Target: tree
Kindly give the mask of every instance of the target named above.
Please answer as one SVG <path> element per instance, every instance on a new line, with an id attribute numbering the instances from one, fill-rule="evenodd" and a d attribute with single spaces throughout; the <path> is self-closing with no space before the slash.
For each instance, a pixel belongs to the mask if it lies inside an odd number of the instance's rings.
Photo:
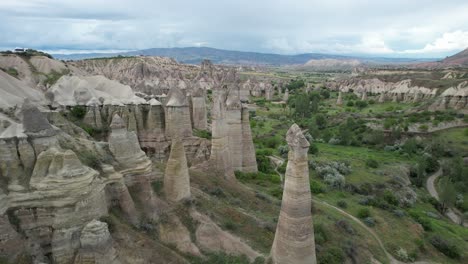
<path id="1" fill-rule="evenodd" d="M 321 114 L 317 114 L 315 118 L 315 122 L 317 126 L 320 130 L 324 130 L 322 129 L 326 128 L 327 124 L 327 117 L 326 119 L 325 115 Z"/>

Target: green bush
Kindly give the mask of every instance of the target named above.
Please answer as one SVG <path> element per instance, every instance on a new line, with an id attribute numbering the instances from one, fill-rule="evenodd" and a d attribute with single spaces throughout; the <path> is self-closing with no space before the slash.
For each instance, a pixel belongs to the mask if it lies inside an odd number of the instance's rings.
<path id="1" fill-rule="evenodd" d="M 366 166 L 372 168 L 378 168 L 379 166 L 379 164 L 377 160 L 370 158 L 366 160 Z"/>
<path id="2" fill-rule="evenodd" d="M 75 119 L 79 120 L 83 119 L 86 114 L 86 107 L 84 106 L 74 106 L 70 109 L 70 113 L 71 117 L 75 118 Z"/>
<path id="3" fill-rule="evenodd" d="M 310 154 L 314 155 L 318 153 L 319 149 L 318 149 L 317 145 L 316 145 L 312 143 L 313 144 L 310 144 L 309 150 L 309 154 Z"/>
<path id="4" fill-rule="evenodd" d="M 356 101 L 355 105 L 360 109 L 362 109 L 368 106 L 368 103 L 365 101 L 358 100 L 360 101 Z"/>
<path id="5" fill-rule="evenodd" d="M 195 129 L 193 131 L 195 136 L 197 137 L 204 138 L 210 140 L 212 139 L 212 135 L 210 131 L 205 130 L 201 130 Z"/>
<path id="6" fill-rule="evenodd" d="M 337 202 L 337 206 L 341 208 L 347 208 L 347 204 L 346 201 L 342 200 L 340 200 Z"/>
<path id="7" fill-rule="evenodd" d="M 338 247 L 331 247 L 327 249 L 322 253 L 318 255 L 318 263 L 321 264 L 340 264 L 345 262 L 345 255 L 342 249 Z"/>
<path id="8" fill-rule="evenodd" d="M 371 214 L 369 208 L 365 207 L 360 209 L 359 210 L 357 214 L 358 217 L 363 219 L 371 216 Z"/>
<path id="9" fill-rule="evenodd" d="M 315 180 L 311 180 L 310 183 L 311 192 L 314 194 L 318 194 L 323 193 L 325 192 L 325 188 L 323 184 L 320 182 Z"/>
<path id="10" fill-rule="evenodd" d="M 435 236 L 431 238 L 430 243 L 438 250 L 445 255 L 453 259 L 458 259 L 461 257 L 461 253 L 459 248 L 454 244 L 444 239 L 439 236 Z"/>
<path id="11" fill-rule="evenodd" d="M 355 101 L 348 101 L 346 105 L 346 106 L 351 107 L 353 107 L 355 105 L 354 102 Z"/>

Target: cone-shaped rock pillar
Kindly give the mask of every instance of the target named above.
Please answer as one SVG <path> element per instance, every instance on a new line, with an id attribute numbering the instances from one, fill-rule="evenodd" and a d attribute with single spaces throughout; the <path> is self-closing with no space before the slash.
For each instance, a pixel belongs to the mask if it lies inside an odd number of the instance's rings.
<path id="1" fill-rule="evenodd" d="M 380 95 L 379 99 L 378 100 L 379 103 L 384 103 L 386 98 L 385 97 L 385 92 L 382 92 Z"/>
<path id="2" fill-rule="evenodd" d="M 361 100 L 363 101 L 367 101 L 368 98 L 367 93 L 368 92 L 363 92 L 362 95 Z"/>
<path id="3" fill-rule="evenodd" d="M 283 100 L 284 102 L 288 102 L 289 96 L 289 91 L 287 87 L 283 96 Z"/>
<path id="4" fill-rule="evenodd" d="M 227 133 L 229 141 L 229 150 L 231 159 L 232 167 L 234 171 L 242 171 L 242 158 L 243 154 L 242 143 L 242 134 L 241 111 L 242 106 L 238 95 L 239 91 L 235 88 L 232 88 L 229 92 L 226 102 L 226 117 Z"/>
<path id="5" fill-rule="evenodd" d="M 243 107 L 241 111 L 242 114 L 241 118 L 242 118 L 241 122 L 242 126 L 242 172 L 258 172 L 258 169 L 256 159 L 255 150 L 253 142 L 250 124 L 249 115 L 249 111 L 247 107 Z"/>
<path id="6" fill-rule="evenodd" d="M 316 260 L 314 236 L 311 212 L 311 194 L 309 181 L 308 158 L 308 152 L 309 144 L 298 125 L 293 124 L 287 133 L 286 140 L 289 147 L 288 162 L 286 170 L 285 181 L 281 209 L 271 253 L 272 263 L 279 264 L 315 264 Z"/>
<path id="7" fill-rule="evenodd" d="M 172 139 L 171 151 L 166 167 L 164 178 L 164 188 L 166 199 L 173 202 L 177 202 L 183 199 L 190 198 L 191 194 L 190 189 L 190 182 L 189 173 L 186 156 L 182 140 L 178 137 Z"/>
<path id="8" fill-rule="evenodd" d="M 173 87 L 170 91 L 167 101 L 166 106 L 165 120 L 166 130 L 166 137 L 171 138 L 175 136 L 186 137 L 192 137 L 192 129 L 191 122 L 189 105 L 186 97 L 182 91 L 177 87 Z"/>
<path id="9" fill-rule="evenodd" d="M 232 165 L 229 149 L 229 139 L 227 131 L 226 112 L 226 107 L 225 103 L 227 98 L 227 87 L 223 86 L 225 87 L 218 88 L 213 91 L 212 125 L 211 155 L 210 159 L 217 173 L 228 179 L 235 179 L 234 172 Z"/>
<path id="10" fill-rule="evenodd" d="M 341 106 L 343 104 L 342 93 L 343 92 L 339 92 L 338 97 L 336 104 L 339 106 Z"/>
<path id="11" fill-rule="evenodd" d="M 192 94 L 192 113 L 193 127 L 194 129 L 198 129 L 205 130 L 207 127 L 207 113 L 206 106 L 205 93 L 202 87 L 197 87 Z"/>

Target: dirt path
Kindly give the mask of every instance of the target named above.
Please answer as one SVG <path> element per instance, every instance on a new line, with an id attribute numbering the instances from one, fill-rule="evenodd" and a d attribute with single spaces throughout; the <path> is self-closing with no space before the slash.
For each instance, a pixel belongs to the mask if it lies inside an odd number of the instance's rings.
<path id="1" fill-rule="evenodd" d="M 432 197 L 433 197 L 439 201 L 440 198 L 436 189 L 435 183 L 440 176 L 442 176 L 442 169 L 439 169 L 438 171 L 433 174 L 429 177 L 428 178 L 426 182 L 426 188 Z M 461 220 L 460 216 L 451 208 L 449 208 L 445 214 L 452 222 L 456 224 L 460 224 Z M 464 223 L 464 227 L 468 227 L 468 223 Z"/>

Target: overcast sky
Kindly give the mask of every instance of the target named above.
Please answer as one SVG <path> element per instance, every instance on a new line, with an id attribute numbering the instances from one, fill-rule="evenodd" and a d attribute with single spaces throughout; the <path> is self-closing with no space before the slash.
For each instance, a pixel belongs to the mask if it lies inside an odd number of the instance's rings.
<path id="1" fill-rule="evenodd" d="M 318 52 L 322 53 L 408 57 L 440 57 L 453 54 L 468 47 L 468 0 L 385 0 L 241 0 L 230 1 L 218 0 L 4 0 L 0 0 L 0 48 L 26 47 L 65 53 L 69 51 L 135 50 L 156 47 L 178 47 L 203 46 L 234 50 L 268 52 L 287 54 Z"/>

